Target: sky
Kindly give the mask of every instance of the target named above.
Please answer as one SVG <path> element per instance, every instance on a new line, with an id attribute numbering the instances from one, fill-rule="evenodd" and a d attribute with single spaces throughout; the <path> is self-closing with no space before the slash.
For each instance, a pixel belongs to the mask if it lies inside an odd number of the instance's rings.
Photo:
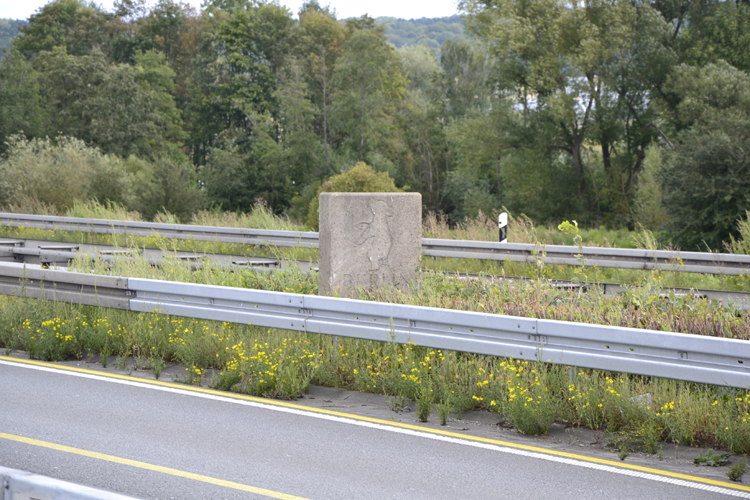
<path id="1" fill-rule="evenodd" d="M 378 0 L 374 1 L 348 0 L 318 0 L 321 5 L 329 4 L 336 12 L 339 19 L 361 16 L 367 14 L 373 17 L 389 16 L 407 19 L 427 17 L 429 18 L 449 16 L 457 14 L 456 0 Z M 46 4 L 50 0 L 0 0 L 0 18 L 27 19 L 39 8 Z M 304 0 L 279 0 L 279 3 L 286 6 L 296 15 Z M 106 9 L 111 11 L 113 0 L 94 0 Z M 203 0 L 184 0 L 199 9 Z M 156 0 L 149 0 L 152 5 Z"/>

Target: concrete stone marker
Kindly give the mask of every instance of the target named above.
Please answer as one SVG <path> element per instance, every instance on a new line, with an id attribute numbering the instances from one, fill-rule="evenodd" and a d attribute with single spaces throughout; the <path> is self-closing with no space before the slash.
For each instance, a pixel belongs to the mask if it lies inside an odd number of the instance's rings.
<path id="1" fill-rule="evenodd" d="M 395 286 L 401 289 L 406 289 L 415 283 L 421 260 L 422 208 L 421 193 L 321 193 L 319 207 L 319 294 L 326 295 L 352 296 L 357 287 L 369 290 L 386 286 Z"/>

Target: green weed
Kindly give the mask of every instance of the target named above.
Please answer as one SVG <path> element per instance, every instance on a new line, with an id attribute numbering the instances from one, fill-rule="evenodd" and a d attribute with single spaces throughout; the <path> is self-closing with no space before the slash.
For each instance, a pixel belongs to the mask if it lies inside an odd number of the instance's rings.
<path id="1" fill-rule="evenodd" d="M 726 465 L 729 463 L 729 453 L 714 454 L 713 450 L 709 450 L 705 455 L 701 453 L 699 456 L 694 459 L 694 464 L 697 466 L 705 466 L 716 467 Z"/>
<path id="2" fill-rule="evenodd" d="M 736 464 L 731 467 L 727 473 L 727 477 L 731 480 L 737 482 L 741 482 L 743 476 L 747 471 L 747 461 L 745 457 L 741 457 Z"/>

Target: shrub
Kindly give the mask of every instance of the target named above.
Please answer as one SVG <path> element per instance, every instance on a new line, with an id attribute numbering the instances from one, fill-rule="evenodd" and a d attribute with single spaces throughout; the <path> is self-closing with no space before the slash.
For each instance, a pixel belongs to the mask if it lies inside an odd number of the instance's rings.
<path id="1" fill-rule="evenodd" d="M 27 140 L 21 136 L 13 136 L 8 140 L 6 159 L 0 163 L 0 205 L 14 205 L 20 210 L 32 211 L 34 207 L 49 206 L 53 211 L 62 212 L 74 206 L 75 202 L 96 198 L 103 202 L 108 201 L 122 203 L 130 195 L 131 179 L 122 160 L 116 157 L 102 154 L 98 149 L 89 147 L 81 140 L 62 136 L 52 140 L 48 138 Z"/>
<path id="2" fill-rule="evenodd" d="M 737 222 L 737 227 L 739 234 L 739 238 L 737 239 L 730 235 L 730 243 L 725 242 L 724 245 L 728 252 L 736 254 L 750 254 L 750 211 L 746 211 L 746 216 L 744 219 L 740 218 Z"/>
<path id="3" fill-rule="evenodd" d="M 322 192 L 398 192 L 403 190 L 396 187 L 394 180 L 387 172 L 376 172 L 368 165 L 362 162 L 359 162 L 346 172 L 329 178 L 320 188 L 317 194 L 310 203 L 307 219 L 307 225 L 316 230 L 319 228 L 319 197 Z"/>

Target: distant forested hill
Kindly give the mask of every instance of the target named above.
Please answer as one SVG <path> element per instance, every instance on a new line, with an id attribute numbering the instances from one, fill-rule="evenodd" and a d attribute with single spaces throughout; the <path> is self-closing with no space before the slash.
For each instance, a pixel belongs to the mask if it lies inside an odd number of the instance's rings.
<path id="1" fill-rule="evenodd" d="M 460 16 L 456 15 L 451 17 L 433 18 L 426 18 L 407 20 L 390 17 L 380 17 L 375 20 L 377 24 L 384 27 L 387 40 L 398 48 L 405 46 L 418 46 L 424 44 L 429 48 L 439 50 L 446 39 L 463 37 L 464 26 Z"/>
<path id="2" fill-rule="evenodd" d="M 18 34 L 19 28 L 25 25 L 27 21 L 20 20 L 4 19 L 0 19 L 0 55 L 3 50 L 10 46 L 12 37 Z"/>

